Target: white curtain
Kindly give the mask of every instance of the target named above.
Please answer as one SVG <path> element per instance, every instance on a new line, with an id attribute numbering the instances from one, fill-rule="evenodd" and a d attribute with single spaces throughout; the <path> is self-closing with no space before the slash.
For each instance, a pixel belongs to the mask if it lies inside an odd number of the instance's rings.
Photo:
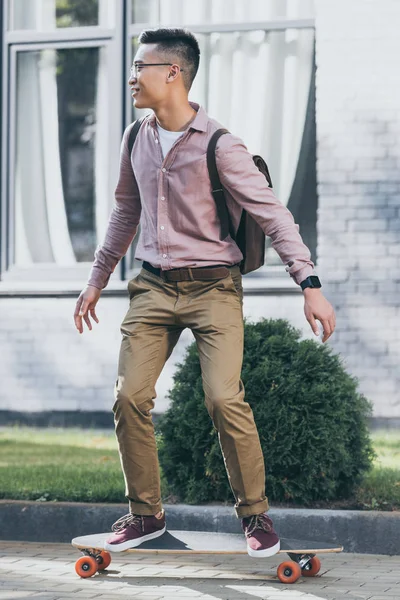
<path id="1" fill-rule="evenodd" d="M 107 61 L 108 57 L 107 49 L 103 47 L 99 49 L 99 61 L 96 94 L 96 101 L 95 110 L 96 116 L 95 139 L 95 211 L 96 240 L 103 239 L 107 228 L 110 211 L 110 200 L 108 190 L 108 170 L 110 146 L 108 142 L 109 122 L 109 108 L 108 104 L 105 100 L 109 86 L 108 69 Z M 114 3 L 107 0 L 99 0 L 99 26 L 106 28 L 110 26 L 114 21 L 115 9 Z"/>
<path id="2" fill-rule="evenodd" d="M 55 16 L 56 0 L 9 0 L 10 14 L 10 23 L 12 29 L 50 30 L 56 28 Z"/>
<path id="3" fill-rule="evenodd" d="M 16 96 L 17 102 L 15 192 L 15 265 L 22 266 L 37 263 L 54 263 L 61 266 L 67 266 L 77 264 L 69 231 L 63 190 L 60 159 L 57 84 L 57 50 L 48 49 L 37 51 L 19 52 L 17 58 L 17 83 Z M 108 180 L 108 137 L 109 127 L 107 95 L 107 50 L 100 47 L 96 97 L 94 110 L 95 150 L 94 154 L 95 190 L 95 226 L 97 239 L 103 237 L 107 225 L 109 213 Z M 48 30 L 56 28 L 56 0 L 13 0 L 12 5 L 12 22 L 17 29 Z M 114 21 L 115 4 L 108 0 L 99 0 L 99 25 L 106 27 Z"/>
<path id="4" fill-rule="evenodd" d="M 36 52 L 20 52 L 18 56 L 17 79 L 17 142 L 15 188 L 16 215 L 15 264 L 21 266 L 38 262 L 54 262 L 60 265 L 70 265 L 76 263 L 69 234 L 63 194 L 59 149 L 58 126 L 58 108 L 56 74 L 56 51 L 50 49 Z M 44 0 L 36 4 L 32 2 L 29 9 L 24 15 L 24 22 L 28 28 L 40 21 L 44 26 L 48 26 L 51 18 L 55 21 L 55 4 L 52 13 L 49 9 L 50 0 Z"/>

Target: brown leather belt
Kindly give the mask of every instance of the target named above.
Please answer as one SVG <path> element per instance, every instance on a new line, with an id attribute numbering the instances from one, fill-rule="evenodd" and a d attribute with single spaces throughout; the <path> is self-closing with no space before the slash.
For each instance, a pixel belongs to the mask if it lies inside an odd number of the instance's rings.
<path id="1" fill-rule="evenodd" d="M 163 271 L 161 269 L 153 267 L 150 263 L 144 261 L 142 265 L 143 268 L 167 281 L 171 281 L 173 282 L 180 281 L 209 280 L 220 279 L 229 275 L 229 267 L 221 265 L 193 268 L 180 268 Z"/>

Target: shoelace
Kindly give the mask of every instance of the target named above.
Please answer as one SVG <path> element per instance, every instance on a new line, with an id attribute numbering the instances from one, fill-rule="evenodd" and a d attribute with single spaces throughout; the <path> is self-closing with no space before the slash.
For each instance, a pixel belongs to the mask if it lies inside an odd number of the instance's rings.
<path id="1" fill-rule="evenodd" d="M 264 514 L 258 514 L 260 515 L 255 515 L 250 518 L 249 524 L 246 529 L 247 536 L 249 536 L 257 529 L 263 530 L 269 534 L 272 530 L 272 526 L 269 517 Z"/>
<path id="2" fill-rule="evenodd" d="M 128 514 L 122 517 L 115 522 L 112 526 L 112 531 L 116 532 L 120 531 L 128 526 L 131 526 L 136 529 L 140 530 L 144 531 L 144 521 L 143 516 L 139 515 L 133 515 L 132 513 L 128 513 Z"/>

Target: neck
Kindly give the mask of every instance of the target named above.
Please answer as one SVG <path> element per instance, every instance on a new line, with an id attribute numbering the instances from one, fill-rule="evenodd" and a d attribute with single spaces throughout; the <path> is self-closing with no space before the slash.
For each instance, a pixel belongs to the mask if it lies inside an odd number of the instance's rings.
<path id="1" fill-rule="evenodd" d="M 197 113 L 192 107 L 187 100 L 183 104 L 182 102 L 176 103 L 170 103 L 166 106 L 158 107 L 153 109 L 157 120 L 160 126 L 164 129 L 175 132 L 180 131 L 184 131 L 195 117 Z"/>

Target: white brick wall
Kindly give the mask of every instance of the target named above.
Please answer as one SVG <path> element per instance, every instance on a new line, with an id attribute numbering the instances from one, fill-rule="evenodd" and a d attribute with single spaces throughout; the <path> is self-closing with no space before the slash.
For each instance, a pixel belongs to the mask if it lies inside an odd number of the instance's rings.
<path id="1" fill-rule="evenodd" d="M 113 403 L 113 387 L 116 376 L 120 339 L 119 326 L 128 307 L 128 298 L 104 296 L 100 299 L 97 312 L 100 322 L 90 333 L 86 328 L 81 336 L 75 329 L 72 316 L 76 299 L 27 299 L 0 298 L 0 410 L 36 412 L 54 410 L 111 411 Z M 255 321 L 263 316 L 267 318 L 289 318 L 293 325 L 303 330 L 304 336 L 315 338 L 303 314 L 303 299 L 301 294 L 290 294 L 278 298 L 274 296 L 246 296 L 244 303 L 244 314 Z M 186 346 L 194 340 L 190 330 L 185 330 L 159 379 L 157 386 L 156 412 L 163 412 L 168 404 L 165 395 L 173 385 L 172 376 L 176 363 L 182 360 Z"/>
<path id="2" fill-rule="evenodd" d="M 400 70 L 397 63 L 400 50 L 400 2 L 396 0 L 360 0 L 328 2 L 317 0 L 316 38 L 317 82 L 317 141 L 319 196 L 318 227 L 318 265 L 327 295 L 337 310 L 337 330 L 329 343 L 342 354 L 349 371 L 360 378 L 360 389 L 374 402 L 374 416 L 400 417 L 400 135 Z"/>

